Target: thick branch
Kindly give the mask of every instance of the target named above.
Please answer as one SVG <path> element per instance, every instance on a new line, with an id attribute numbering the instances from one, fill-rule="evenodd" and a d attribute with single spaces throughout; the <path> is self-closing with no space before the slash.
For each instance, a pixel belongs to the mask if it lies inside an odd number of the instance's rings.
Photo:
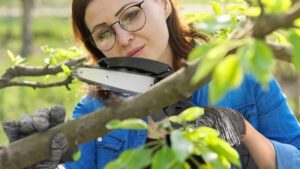
<path id="1" fill-rule="evenodd" d="M 288 28 L 292 27 L 295 20 L 299 17 L 300 17 L 300 2 L 298 1 L 299 2 L 295 2 L 292 7 L 286 14 L 276 15 L 263 15 L 257 19 L 253 28 L 252 36 L 255 38 L 262 39 L 267 35 L 276 30 L 280 28 Z"/>
<path id="2" fill-rule="evenodd" d="M 107 107 L 101 110 L 97 110 L 93 113 L 79 119 L 71 121 L 51 129 L 44 133 L 39 133 L 13 143 L 3 148 L 0 152 L 0 168 L 3 169 L 9 168 L 10 169 L 17 169 L 26 167 L 37 162 L 49 158 L 49 149 L 48 149 L 51 138 L 56 134 L 60 132 L 64 133 L 67 137 L 71 148 L 79 144 L 91 140 L 103 135 L 108 131 L 105 128 L 105 124 L 112 119 L 126 119 L 130 117 L 142 118 L 162 108 L 179 100 L 183 97 L 190 96 L 194 90 L 208 82 L 209 78 L 203 80 L 197 84 L 189 84 L 190 80 L 193 75 L 198 63 L 195 62 L 178 71 L 169 77 L 165 79 L 144 93 L 127 99 L 118 101 Z"/>

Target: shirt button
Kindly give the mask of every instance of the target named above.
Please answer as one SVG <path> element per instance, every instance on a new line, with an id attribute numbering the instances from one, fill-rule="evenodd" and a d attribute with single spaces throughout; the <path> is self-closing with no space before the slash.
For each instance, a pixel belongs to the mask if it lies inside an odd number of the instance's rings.
<path id="1" fill-rule="evenodd" d="M 102 142 L 103 138 L 102 140 L 102 137 L 98 137 L 97 140 L 98 142 Z"/>

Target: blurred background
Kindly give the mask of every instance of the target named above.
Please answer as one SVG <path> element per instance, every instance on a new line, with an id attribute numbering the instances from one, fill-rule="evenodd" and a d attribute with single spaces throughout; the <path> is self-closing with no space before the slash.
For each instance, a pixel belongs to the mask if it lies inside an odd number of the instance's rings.
<path id="1" fill-rule="evenodd" d="M 79 46 L 74 40 L 72 32 L 70 15 L 71 13 L 71 4 L 72 0 L 53 0 L 49 1 L 45 0 L 0 0 L 0 74 L 3 74 L 5 70 L 12 66 L 12 64 L 7 54 L 8 49 L 17 55 L 19 54 L 27 59 L 26 65 L 40 66 L 45 65 L 44 59 L 48 57 L 42 52 L 41 47 L 46 45 L 52 48 L 69 48 L 73 46 Z M 68 91 L 65 87 L 58 87 L 46 89 L 36 89 L 21 87 L 13 87 L 0 89 L 0 122 L 19 119 L 23 115 L 32 113 L 39 108 L 45 107 L 49 108 L 54 105 L 61 104 L 65 106 L 67 111 L 68 117 L 70 119 L 73 108 L 85 92 L 81 89 L 82 83 L 77 83 L 70 86 L 72 91 Z M 300 86 L 299 78 L 292 66 L 284 62 L 278 62 L 274 73 L 287 96 L 289 104 L 299 118 L 299 93 L 298 86 Z M 198 0 L 183 0 L 181 3 L 181 10 L 184 12 L 212 12 L 210 5 L 203 3 Z M 4 135 L 1 126 L 0 131 L 0 146 L 7 144 L 7 140 Z M 33 78 L 30 80 L 45 81 L 47 77 L 42 77 L 38 78 Z"/>

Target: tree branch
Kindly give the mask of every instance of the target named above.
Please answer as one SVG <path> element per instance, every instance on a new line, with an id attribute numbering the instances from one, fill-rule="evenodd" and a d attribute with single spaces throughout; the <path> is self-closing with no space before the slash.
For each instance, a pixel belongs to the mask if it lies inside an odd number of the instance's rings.
<path id="1" fill-rule="evenodd" d="M 72 83 L 73 78 L 72 76 L 68 76 L 65 80 L 51 83 L 41 83 L 37 82 L 19 81 L 7 81 L 1 82 L 0 80 L 0 89 L 3 88 L 16 86 L 27 87 L 31 87 L 35 89 L 38 88 L 48 88 L 53 87 L 66 86 L 66 87 L 69 91 L 71 89 L 68 86 L 71 82 Z"/>
<path id="2" fill-rule="evenodd" d="M 256 19 L 255 24 L 252 31 L 252 36 L 255 38 L 262 39 L 267 35 L 276 30 L 280 28 L 287 28 L 292 27 L 295 20 L 299 17 L 300 17 L 300 2 L 298 1 L 294 3 L 290 10 L 288 10 L 285 14 L 275 15 L 264 15 Z"/>
<path id="3" fill-rule="evenodd" d="M 81 57 L 79 58 L 70 60 L 60 64 L 54 67 L 49 67 L 49 65 L 48 65 L 44 67 L 40 67 L 24 66 L 22 65 L 7 69 L 5 73 L 1 76 L 0 81 L 0 89 L 7 87 L 18 86 L 28 87 L 39 88 L 46 88 L 60 86 L 64 85 L 66 86 L 72 82 L 72 81 L 69 77 L 63 81 L 53 82 L 55 83 L 49 83 L 45 84 L 36 82 L 16 81 L 13 81 L 14 78 L 21 77 L 32 76 L 30 77 L 38 76 L 51 75 L 55 75 L 63 71 L 61 67 L 64 64 L 69 67 L 72 67 L 81 63 L 85 61 L 87 57 Z"/>
<path id="4" fill-rule="evenodd" d="M 258 0 L 258 3 L 261 10 L 261 12 L 260 16 L 266 15 L 265 14 L 265 9 L 263 4 L 261 0 Z"/>
<path id="5" fill-rule="evenodd" d="M 0 150 L 0 168 L 3 169 L 9 168 L 10 169 L 17 169 L 32 165 L 37 162 L 48 158 L 50 153 L 48 148 L 50 145 L 50 140 L 56 134 L 61 132 L 65 134 L 69 142 L 70 147 L 74 147 L 78 144 L 94 139 L 107 133 L 107 129 L 105 128 L 105 124 L 112 119 L 126 119 L 132 117 L 141 118 L 145 117 L 151 113 L 156 111 L 179 100 L 183 97 L 191 96 L 194 90 L 208 82 L 209 78 L 203 80 L 197 84 L 189 84 L 190 80 L 193 75 L 198 64 L 198 62 L 193 62 L 155 85 L 148 91 L 142 94 L 138 95 L 122 100 L 115 102 L 101 110 L 97 110 L 90 114 L 79 119 L 71 121 L 51 129 L 46 132 L 33 135 L 13 143 Z"/>
<path id="6" fill-rule="evenodd" d="M 292 62 L 292 60 L 291 47 L 287 46 L 283 46 L 275 44 L 269 43 L 267 43 L 273 52 L 275 58 L 279 60 L 290 62 Z"/>

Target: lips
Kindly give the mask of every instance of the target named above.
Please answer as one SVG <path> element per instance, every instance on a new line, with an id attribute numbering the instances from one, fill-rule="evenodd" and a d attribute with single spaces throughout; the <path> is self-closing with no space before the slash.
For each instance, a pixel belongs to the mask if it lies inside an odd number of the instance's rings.
<path id="1" fill-rule="evenodd" d="M 137 57 L 138 54 L 142 51 L 145 46 L 146 45 L 142 45 L 142 46 L 136 48 L 127 53 L 127 56 L 132 57 Z"/>

